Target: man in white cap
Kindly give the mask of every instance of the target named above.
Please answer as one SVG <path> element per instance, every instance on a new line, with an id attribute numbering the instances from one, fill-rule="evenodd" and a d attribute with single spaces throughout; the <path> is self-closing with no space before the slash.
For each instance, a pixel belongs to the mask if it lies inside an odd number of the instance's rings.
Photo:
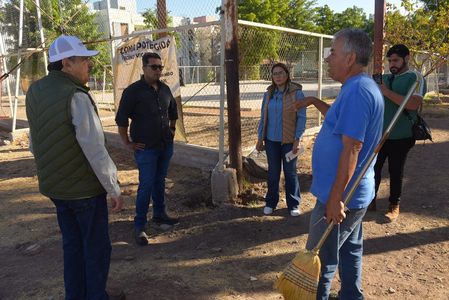
<path id="1" fill-rule="evenodd" d="M 106 285 L 110 263 L 111 245 L 108 230 L 108 222 L 107 195 L 109 195 L 113 213 L 121 210 L 123 204 L 117 178 L 117 170 L 105 147 L 104 136 L 95 104 L 88 92 L 86 85 L 92 65 L 90 58 L 99 52 L 87 49 L 77 37 L 61 35 L 52 44 L 49 49 L 49 74 L 31 85 L 26 96 L 26 110 L 30 128 L 30 147 L 35 157 L 40 192 L 51 199 L 56 207 L 57 217 L 63 240 L 64 262 L 65 299 L 109 299 L 106 289 Z"/>

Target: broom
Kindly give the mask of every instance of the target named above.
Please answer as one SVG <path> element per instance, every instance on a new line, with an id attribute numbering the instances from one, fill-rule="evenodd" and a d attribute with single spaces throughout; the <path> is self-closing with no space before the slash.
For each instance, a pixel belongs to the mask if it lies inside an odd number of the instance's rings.
<path id="1" fill-rule="evenodd" d="M 304 249 L 299 252 L 275 282 L 274 287 L 283 295 L 285 300 L 315 300 L 320 276 L 321 264 L 318 254 L 320 249 L 329 235 L 333 228 L 334 223 L 330 223 L 323 234 L 316 246 L 311 250 Z M 418 83 L 417 80 L 409 90 L 401 104 L 374 151 L 366 162 L 358 176 L 352 185 L 344 200 L 344 206 L 346 206 L 354 193 L 365 173 L 387 139 L 391 131 L 397 122 L 404 108 L 408 102 Z"/>

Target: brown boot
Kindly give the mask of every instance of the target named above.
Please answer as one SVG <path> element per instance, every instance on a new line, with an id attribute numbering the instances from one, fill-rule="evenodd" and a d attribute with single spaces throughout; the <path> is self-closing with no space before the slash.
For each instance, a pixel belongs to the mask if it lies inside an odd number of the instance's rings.
<path id="1" fill-rule="evenodd" d="M 392 222 L 396 220 L 398 218 L 400 210 L 399 209 L 399 204 L 395 205 L 391 204 L 390 203 L 388 211 L 385 215 L 387 221 Z"/>

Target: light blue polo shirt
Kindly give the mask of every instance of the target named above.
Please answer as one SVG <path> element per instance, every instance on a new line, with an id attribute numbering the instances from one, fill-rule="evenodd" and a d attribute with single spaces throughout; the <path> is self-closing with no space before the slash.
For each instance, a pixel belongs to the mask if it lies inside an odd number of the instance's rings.
<path id="1" fill-rule="evenodd" d="M 283 128 L 283 120 L 282 116 L 283 112 L 283 92 L 276 88 L 271 99 L 268 105 L 267 127 L 266 138 L 271 141 L 278 142 L 282 142 Z M 297 141 L 301 137 L 305 130 L 306 124 L 306 108 L 303 108 L 297 111 L 295 133 L 295 138 Z M 261 116 L 258 129 L 258 138 L 263 140 L 264 114 L 264 107 L 269 93 L 265 91 L 262 103 Z M 297 100 L 303 99 L 304 95 L 301 90 L 297 90 L 295 96 Z"/>
<path id="2" fill-rule="evenodd" d="M 363 73 L 354 76 L 345 81 L 337 98 L 326 114 L 322 127 L 315 141 L 312 157 L 312 173 L 313 177 L 311 191 L 321 203 L 326 204 L 336 176 L 340 155 L 343 148 L 342 135 L 350 137 L 364 143 L 359 154 L 356 169 L 345 193 L 359 174 L 365 162 L 373 152 L 381 137 L 382 131 L 384 108 L 383 97 L 376 83 L 367 75 Z M 373 198 L 375 185 L 374 176 L 374 159 L 360 183 L 360 184 L 349 203 L 348 208 L 358 209 L 367 207 Z"/>

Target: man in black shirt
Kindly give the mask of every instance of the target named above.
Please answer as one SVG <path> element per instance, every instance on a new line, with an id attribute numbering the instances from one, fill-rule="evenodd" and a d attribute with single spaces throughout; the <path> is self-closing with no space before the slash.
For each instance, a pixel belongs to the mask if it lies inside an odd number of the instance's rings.
<path id="1" fill-rule="evenodd" d="M 140 245 L 148 245 L 148 237 L 145 232 L 145 228 L 150 199 L 153 198 L 153 223 L 172 225 L 179 223 L 178 219 L 169 217 L 165 210 L 164 196 L 165 190 L 165 180 L 170 160 L 173 154 L 173 142 L 176 121 L 178 117 L 176 102 L 168 86 L 160 81 L 163 66 L 159 55 L 155 53 L 145 53 L 142 58 L 142 67 L 144 75 L 137 81 L 128 86 L 123 92 L 115 120 L 123 143 L 134 152 L 135 159 L 139 170 L 139 184 L 136 202 L 136 214 L 134 218 L 136 241 Z M 130 137 L 128 135 L 128 122 L 131 118 Z"/>

